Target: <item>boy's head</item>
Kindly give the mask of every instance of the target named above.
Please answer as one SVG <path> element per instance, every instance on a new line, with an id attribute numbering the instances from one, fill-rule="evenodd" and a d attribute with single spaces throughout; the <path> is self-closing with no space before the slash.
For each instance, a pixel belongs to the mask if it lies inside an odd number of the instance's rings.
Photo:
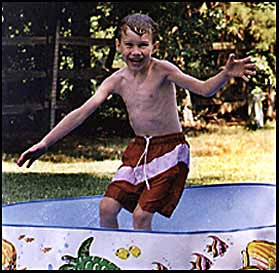
<path id="1" fill-rule="evenodd" d="M 157 39 L 158 26 L 149 16 L 140 14 L 133 14 L 125 17 L 121 22 L 120 29 L 119 38 L 116 39 L 116 46 L 117 50 L 121 53 L 124 60 L 128 66 L 130 70 L 135 71 L 143 71 L 150 63 L 153 54 L 158 49 L 159 43 L 156 39 Z"/>
<path id="2" fill-rule="evenodd" d="M 158 37 L 158 23 L 154 22 L 152 18 L 147 15 L 141 14 L 133 14 L 125 17 L 121 20 L 120 27 L 119 40 L 121 39 L 121 35 L 123 31 L 126 35 L 127 30 L 127 26 L 128 27 L 135 33 L 140 36 L 144 34 L 151 34 L 152 36 L 152 42 L 154 43 L 157 41 Z"/>

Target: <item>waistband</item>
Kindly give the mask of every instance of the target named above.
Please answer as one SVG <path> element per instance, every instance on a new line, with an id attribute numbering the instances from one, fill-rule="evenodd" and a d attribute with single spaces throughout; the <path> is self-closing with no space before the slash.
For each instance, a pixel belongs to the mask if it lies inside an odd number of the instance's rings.
<path id="1" fill-rule="evenodd" d="M 177 132 L 179 133 L 175 133 L 159 136 L 136 136 L 135 138 L 135 142 L 136 144 L 145 145 L 146 143 L 146 138 L 149 138 L 150 140 L 150 144 L 154 145 L 159 144 L 179 143 L 183 142 L 187 144 L 188 144 L 186 140 L 183 132 Z"/>

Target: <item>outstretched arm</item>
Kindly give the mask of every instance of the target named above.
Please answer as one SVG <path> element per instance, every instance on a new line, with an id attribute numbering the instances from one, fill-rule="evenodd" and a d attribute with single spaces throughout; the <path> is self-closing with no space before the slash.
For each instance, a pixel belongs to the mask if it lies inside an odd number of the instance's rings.
<path id="1" fill-rule="evenodd" d="M 42 154 L 46 152 L 49 147 L 62 138 L 68 134 L 74 129 L 84 122 L 87 117 L 94 112 L 99 105 L 101 105 L 112 92 L 113 90 L 113 86 L 112 81 L 107 78 L 101 85 L 94 96 L 89 99 L 80 107 L 74 110 L 67 115 L 46 135 L 41 141 L 22 153 L 17 162 L 20 167 L 28 160 L 27 169 L 31 166 L 35 160 L 39 158 Z"/>
<path id="2" fill-rule="evenodd" d="M 255 75 L 256 73 L 254 70 L 256 64 L 250 62 L 252 58 L 248 57 L 241 59 L 236 59 L 234 54 L 231 53 L 223 70 L 211 78 L 205 81 L 202 81 L 195 78 L 184 73 L 175 66 L 170 64 L 168 66 L 168 79 L 176 84 L 181 87 L 189 90 L 194 93 L 207 97 L 214 95 L 219 89 L 223 87 L 228 80 L 233 77 L 240 77 L 247 82 L 249 81 L 248 75 Z"/>

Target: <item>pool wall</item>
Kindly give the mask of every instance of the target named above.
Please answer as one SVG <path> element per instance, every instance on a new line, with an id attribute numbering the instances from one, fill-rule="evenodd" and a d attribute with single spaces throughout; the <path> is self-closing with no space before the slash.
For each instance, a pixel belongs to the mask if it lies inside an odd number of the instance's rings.
<path id="1" fill-rule="evenodd" d="M 148 270 L 152 269 L 185 270 L 195 269 L 199 270 L 214 269 L 228 270 L 249 269 L 276 269 L 275 185 L 262 184 L 232 185 L 228 184 L 215 187 L 210 186 L 186 188 L 180 203 L 172 218 L 168 219 L 158 215 L 154 220 L 154 231 L 150 232 L 130 229 L 131 215 L 123 210 L 120 216 L 120 229 L 116 230 L 93 227 L 91 219 L 78 221 L 79 215 L 89 219 L 91 214 L 97 214 L 97 209 L 101 196 L 89 198 L 66 199 L 24 202 L 6 206 L 2 206 L 3 219 L 2 230 L 2 269 L 44 269 L 48 270 L 67 269 L 109 269 L 114 270 L 121 269 Z M 52 217 L 56 210 L 59 217 Z M 203 199 L 205 204 L 197 205 Z"/>

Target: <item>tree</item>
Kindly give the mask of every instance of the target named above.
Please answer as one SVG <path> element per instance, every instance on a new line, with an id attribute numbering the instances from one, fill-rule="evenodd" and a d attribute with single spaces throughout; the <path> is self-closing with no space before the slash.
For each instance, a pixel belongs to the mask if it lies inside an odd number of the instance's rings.
<path id="1" fill-rule="evenodd" d="M 216 73 L 223 64 L 231 49 L 224 51 L 215 51 L 212 46 L 214 42 L 229 42 L 233 44 L 238 57 L 243 57 L 248 53 L 252 54 L 256 60 L 262 64 L 257 76 L 249 87 L 237 79 L 233 84 L 227 85 L 211 99 L 212 103 L 217 100 L 223 102 L 230 98 L 227 94 L 238 95 L 245 98 L 260 88 L 262 93 L 270 93 L 269 88 L 275 89 L 275 10 L 276 4 L 271 2 L 218 2 L 197 1 L 193 2 L 69 2 L 45 3 L 22 2 L 18 3 L 6 2 L 2 3 L 2 32 L 5 37 L 49 35 L 55 31 L 54 21 L 59 17 L 61 24 L 60 37 L 80 36 L 115 39 L 117 33 L 120 20 L 128 14 L 137 12 L 148 14 L 161 25 L 159 35 L 160 47 L 156 57 L 164 58 L 178 65 L 183 71 L 200 79 L 206 79 Z M 103 79 L 123 65 L 122 61 L 113 44 L 106 46 L 81 47 L 70 45 L 62 45 L 59 50 L 59 69 L 70 71 L 83 68 L 100 71 L 98 75 L 86 80 L 73 79 L 65 77 L 59 77 L 59 85 L 58 100 L 67 106 L 68 111 L 78 106 L 93 94 Z M 19 71 L 42 68 L 46 70 L 50 76 L 49 67 L 53 60 L 52 56 L 53 48 L 50 47 L 49 53 L 44 55 L 41 50 L 31 50 L 26 46 L 19 45 L 13 48 L 4 48 L 3 66 L 8 69 L 13 68 Z M 120 120 L 123 125 L 117 124 L 121 128 L 128 128 L 127 116 L 122 99 L 118 98 L 114 100 L 109 100 L 97 110 L 95 115 L 89 119 L 88 124 L 93 121 L 98 126 L 104 126 L 107 120 Z M 185 91 L 180 89 L 177 93 L 181 117 L 183 109 L 183 101 L 186 96 Z M 204 109 L 197 106 L 198 96 L 191 94 L 191 98 L 194 105 L 195 114 L 199 116 L 199 111 Z M 45 13 L 51 5 L 56 6 L 58 11 L 57 17 L 51 17 L 53 13 Z M 15 90 L 23 90 L 22 85 L 27 86 L 28 80 L 24 83 L 17 83 Z M 45 81 L 45 91 L 50 89 L 50 81 Z M 10 94 L 5 93 L 4 98 L 11 98 Z M 48 96 L 49 92 L 44 92 L 44 96 Z M 118 130 L 114 126 L 113 133 Z M 82 128 L 91 128 L 87 125 Z M 31 87 L 28 88 L 29 95 Z"/>
<path id="2" fill-rule="evenodd" d="M 228 12 L 233 18 L 234 24 L 229 28 L 229 32 L 234 34 L 234 36 L 239 45 L 239 51 L 243 48 L 249 49 L 249 55 L 253 56 L 253 61 L 258 64 L 257 67 L 257 74 L 252 80 L 248 87 L 247 93 L 249 109 L 250 108 L 248 127 L 255 129 L 263 126 L 263 122 L 269 119 L 273 119 L 275 110 L 275 92 L 276 86 L 275 65 L 276 61 L 275 56 L 276 30 L 276 2 L 262 2 L 258 3 L 254 2 L 239 2 L 229 6 Z M 255 117 L 261 116 L 260 111 L 265 116 L 259 120 Z M 251 110 L 252 109 L 258 109 L 256 112 Z"/>

